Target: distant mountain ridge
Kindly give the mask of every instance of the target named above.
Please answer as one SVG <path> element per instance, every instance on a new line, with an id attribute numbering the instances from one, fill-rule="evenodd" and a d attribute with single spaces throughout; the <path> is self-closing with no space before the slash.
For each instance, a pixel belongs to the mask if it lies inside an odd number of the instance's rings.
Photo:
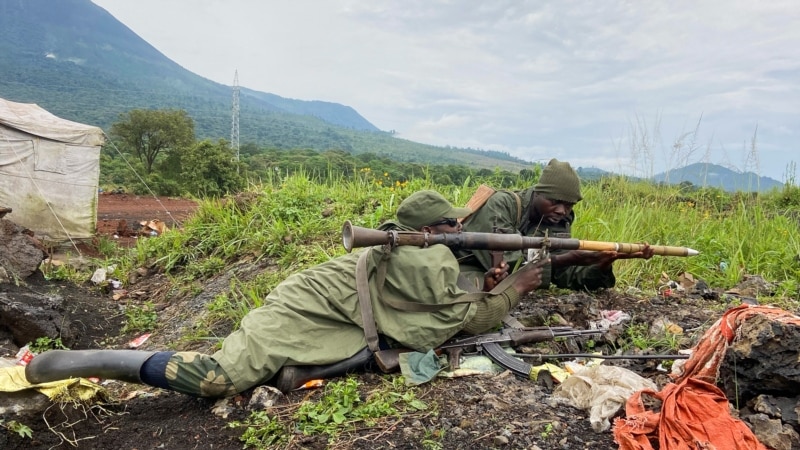
<path id="1" fill-rule="evenodd" d="M 662 182 L 676 184 L 683 182 L 689 182 L 697 186 L 715 187 L 729 192 L 742 191 L 746 192 L 767 191 L 773 188 L 783 188 L 783 183 L 768 177 L 762 176 L 752 172 L 737 172 L 717 164 L 705 163 L 694 163 L 681 168 L 675 169 L 655 175 L 652 180 L 656 182 Z"/>
<path id="2" fill-rule="evenodd" d="M 165 56 L 102 8 L 87 0 L 1 0 L 0 5 L 0 97 L 19 102 L 36 103 L 61 117 L 98 126 L 108 130 L 111 124 L 119 120 L 119 115 L 135 108 L 160 108 L 185 109 L 194 120 L 198 138 L 230 139 L 232 115 L 232 88 L 201 77 L 183 68 Z M 443 164 L 460 164 L 486 168 L 498 167 L 514 170 L 530 167 L 530 163 L 501 152 L 438 147 L 396 138 L 390 133 L 381 131 L 351 107 L 332 102 L 296 100 L 240 87 L 240 142 L 281 149 L 304 148 L 319 150 L 339 149 L 354 153 L 373 153 L 401 161 Z"/>
<path id="3" fill-rule="evenodd" d="M 647 180 L 655 183 L 678 184 L 687 182 L 697 187 L 712 187 L 721 189 L 727 192 L 764 192 L 776 188 L 782 188 L 784 184 L 772 178 L 758 175 L 752 172 L 738 172 L 716 164 L 706 163 L 694 163 L 684 167 L 669 170 L 655 175 Z M 582 180 L 595 180 L 615 174 L 595 167 L 588 168 L 578 167 L 577 171 Z M 642 179 L 635 177 L 630 177 L 634 179 Z"/>

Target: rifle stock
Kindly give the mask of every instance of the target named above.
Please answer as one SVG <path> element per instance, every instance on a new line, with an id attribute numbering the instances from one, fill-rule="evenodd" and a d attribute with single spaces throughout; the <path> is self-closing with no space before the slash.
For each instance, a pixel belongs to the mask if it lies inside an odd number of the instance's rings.
<path id="1" fill-rule="evenodd" d="M 374 359 L 381 371 L 385 373 L 392 373 L 398 371 L 400 367 L 399 358 L 401 353 L 412 351 L 413 350 L 402 348 L 398 348 L 394 349 L 380 350 L 374 353 Z"/>
<path id="2" fill-rule="evenodd" d="M 510 251 L 544 247 L 554 250 L 562 250 L 615 251 L 621 253 L 634 253 L 643 251 L 645 244 L 608 242 L 561 238 L 541 237 L 532 237 L 510 234 L 471 232 L 445 233 L 435 234 L 420 232 L 384 231 L 353 226 L 350 221 L 345 221 L 342 232 L 344 248 L 349 252 L 354 248 L 381 245 L 411 245 L 420 247 L 441 244 L 454 248 Z M 698 256 L 699 251 L 686 247 L 651 245 L 655 255 L 670 256 Z"/>

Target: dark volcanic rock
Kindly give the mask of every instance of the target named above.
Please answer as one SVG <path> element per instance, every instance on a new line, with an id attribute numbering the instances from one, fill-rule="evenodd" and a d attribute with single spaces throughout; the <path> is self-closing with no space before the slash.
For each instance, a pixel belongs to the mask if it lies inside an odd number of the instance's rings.
<path id="1" fill-rule="evenodd" d="M 0 266 L 9 276 L 22 279 L 26 278 L 35 272 L 41 263 L 47 256 L 47 252 L 39 241 L 32 236 L 30 231 L 6 219 L 0 219 Z"/>
<path id="2" fill-rule="evenodd" d="M 739 400 L 743 403 L 760 394 L 791 397 L 800 392 L 800 362 L 797 357 L 800 347 L 800 327 L 773 320 L 761 315 L 756 315 L 744 322 L 740 327 L 736 338 L 727 351 L 720 372 L 719 383 L 732 403 Z"/>

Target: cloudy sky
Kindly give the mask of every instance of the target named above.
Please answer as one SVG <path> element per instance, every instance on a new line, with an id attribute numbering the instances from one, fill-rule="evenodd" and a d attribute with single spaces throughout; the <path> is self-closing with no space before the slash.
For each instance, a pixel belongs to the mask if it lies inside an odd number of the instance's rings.
<path id="1" fill-rule="evenodd" d="M 199 75 L 230 86 L 237 70 L 241 86 L 290 98 L 331 101 L 351 106 L 381 130 L 396 130 L 399 137 L 430 144 L 500 150 L 533 162 L 556 157 L 582 167 L 594 167 L 638 175 L 650 175 L 695 162 L 713 162 L 740 171 L 752 171 L 784 182 L 800 152 L 800 4 L 796 0 L 546 1 L 502 0 L 327 0 L 323 1 L 205 0 L 93 0 L 172 60 Z"/>

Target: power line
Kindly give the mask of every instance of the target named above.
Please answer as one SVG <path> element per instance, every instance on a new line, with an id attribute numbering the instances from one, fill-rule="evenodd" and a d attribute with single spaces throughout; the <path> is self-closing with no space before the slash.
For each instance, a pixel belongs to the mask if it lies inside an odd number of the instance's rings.
<path id="1" fill-rule="evenodd" d="M 235 150 L 237 164 L 239 161 L 239 92 L 238 69 L 235 73 L 233 85 L 232 114 L 231 139 L 230 144 L 232 149 Z M 237 166 L 237 172 L 238 170 L 238 164 Z"/>

